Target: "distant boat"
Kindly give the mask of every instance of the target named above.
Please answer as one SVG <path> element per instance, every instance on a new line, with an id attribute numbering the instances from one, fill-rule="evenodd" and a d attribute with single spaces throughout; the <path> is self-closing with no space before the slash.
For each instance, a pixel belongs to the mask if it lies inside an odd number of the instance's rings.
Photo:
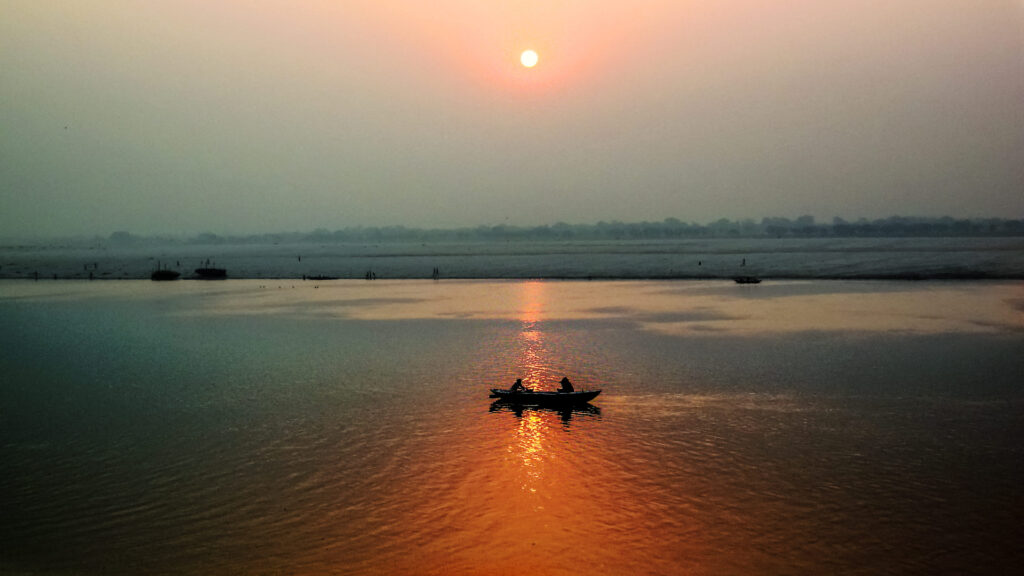
<path id="1" fill-rule="evenodd" d="M 176 280 L 180 277 L 180 272 L 164 268 L 162 268 L 158 260 L 156 271 L 155 269 L 151 274 L 151 280 L 156 281 L 171 281 Z"/>
<path id="2" fill-rule="evenodd" d="M 741 284 L 757 284 L 761 282 L 761 279 L 753 276 L 738 276 L 733 278 L 736 283 Z"/>
<path id="3" fill-rule="evenodd" d="M 177 280 L 181 274 L 177 271 L 166 269 L 159 269 L 152 272 L 151 276 L 151 280 L 156 281 L 168 281 Z"/>
<path id="4" fill-rule="evenodd" d="M 513 391 L 506 389 L 492 388 L 490 397 L 499 399 L 501 401 L 514 404 L 544 406 L 567 406 L 585 404 L 599 395 L 601 390 L 570 392 L 540 391 L 529 391 L 521 390 Z"/>
<path id="5" fill-rule="evenodd" d="M 202 268 L 198 268 L 194 271 L 196 279 L 227 279 L 226 269 L 220 268 L 204 267 Z"/>

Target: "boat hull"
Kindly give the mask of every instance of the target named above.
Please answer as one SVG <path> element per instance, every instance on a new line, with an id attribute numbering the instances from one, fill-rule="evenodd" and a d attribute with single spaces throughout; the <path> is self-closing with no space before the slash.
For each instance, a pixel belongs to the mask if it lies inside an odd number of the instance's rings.
<path id="1" fill-rule="evenodd" d="M 597 397 L 602 390 L 597 390 L 573 392 L 525 392 L 519 391 L 513 392 L 506 389 L 491 389 L 491 398 L 496 398 L 500 401 L 512 404 L 543 406 L 568 406 L 585 404 Z"/>
<path id="2" fill-rule="evenodd" d="M 198 268 L 194 271 L 196 279 L 227 279 L 226 269 L 205 267 L 206 268 Z"/>
<path id="3" fill-rule="evenodd" d="M 151 280 L 156 281 L 171 281 L 176 280 L 180 277 L 180 273 L 176 271 L 164 269 L 154 271 L 151 275 Z"/>

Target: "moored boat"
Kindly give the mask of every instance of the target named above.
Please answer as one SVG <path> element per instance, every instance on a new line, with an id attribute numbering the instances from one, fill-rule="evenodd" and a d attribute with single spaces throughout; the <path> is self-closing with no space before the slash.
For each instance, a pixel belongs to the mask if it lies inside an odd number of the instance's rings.
<path id="1" fill-rule="evenodd" d="M 562 406 L 587 403 L 595 398 L 601 393 L 600 389 L 596 390 L 567 392 L 521 390 L 513 391 L 506 389 L 492 388 L 490 397 L 505 402 L 526 405 L 551 406 Z"/>
<path id="2" fill-rule="evenodd" d="M 204 267 L 198 268 L 194 271 L 196 279 L 223 279 L 227 278 L 226 269 L 221 268 Z"/>
<path id="3" fill-rule="evenodd" d="M 176 280 L 180 277 L 180 272 L 163 267 L 158 260 L 156 269 L 151 274 L 151 280 L 156 281 L 171 281 Z M 90 278 L 91 280 L 92 274 L 91 273 Z"/>
<path id="4" fill-rule="evenodd" d="M 757 284 L 761 282 L 760 278 L 753 276 L 738 276 L 733 278 L 736 283 L 741 284 Z"/>
<path id="5" fill-rule="evenodd" d="M 180 272 L 172 270 L 166 269 L 159 269 L 152 272 L 151 276 L 151 280 L 156 281 L 170 281 L 178 279 L 180 275 Z"/>

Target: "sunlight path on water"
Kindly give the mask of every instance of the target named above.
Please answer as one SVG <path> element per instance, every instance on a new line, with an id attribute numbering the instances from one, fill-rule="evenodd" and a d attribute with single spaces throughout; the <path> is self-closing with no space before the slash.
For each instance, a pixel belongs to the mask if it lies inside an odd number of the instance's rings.
<path id="1" fill-rule="evenodd" d="M 0 284 L 0 407 L 1 572 L 82 574 L 205 573 L 488 575 L 550 574 L 1001 573 L 1023 561 L 1018 541 L 1024 429 L 1021 390 L 1024 295 L 1015 283 L 925 283 L 767 282 L 753 288 L 718 282 L 328 282 L 279 286 L 257 281 L 163 285 L 148 282 Z M 563 411 L 493 404 L 486 391 L 521 378 L 530 386 L 551 390 L 564 375 L 580 389 L 603 389 L 592 405 Z"/>

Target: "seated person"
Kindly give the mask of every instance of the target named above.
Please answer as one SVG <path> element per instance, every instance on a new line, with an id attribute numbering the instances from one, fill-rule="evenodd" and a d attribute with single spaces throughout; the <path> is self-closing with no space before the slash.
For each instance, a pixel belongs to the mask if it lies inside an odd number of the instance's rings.
<path id="1" fill-rule="evenodd" d="M 517 379 L 510 389 L 510 392 L 528 391 L 523 384 L 521 379 Z"/>
<path id="2" fill-rule="evenodd" d="M 574 392 L 574 389 L 567 377 L 562 377 L 564 378 L 560 381 L 561 387 L 558 391 L 561 392 Z"/>

